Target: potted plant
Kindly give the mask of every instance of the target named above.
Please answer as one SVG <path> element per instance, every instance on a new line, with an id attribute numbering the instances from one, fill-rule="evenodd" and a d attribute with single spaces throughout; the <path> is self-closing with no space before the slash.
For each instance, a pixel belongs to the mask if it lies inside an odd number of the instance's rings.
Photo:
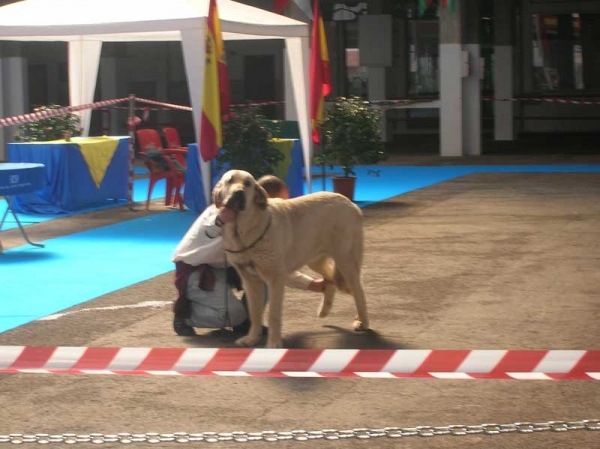
<path id="1" fill-rule="evenodd" d="M 335 165 L 342 167 L 343 176 L 332 177 L 335 192 L 343 194 L 353 201 L 356 178 L 354 166 L 375 164 L 384 158 L 384 150 L 380 127 L 381 111 L 370 106 L 368 102 L 358 97 L 345 98 L 341 97 L 336 99 L 325 112 L 324 119 L 319 126 L 322 143 L 320 154 L 316 157 L 318 162 L 331 168 Z"/>
<path id="2" fill-rule="evenodd" d="M 216 158 L 217 177 L 225 169 L 241 169 L 249 172 L 257 179 L 266 174 L 273 174 L 279 162 L 283 160 L 284 156 L 272 143 L 271 139 L 276 131 L 273 124 L 267 125 L 265 116 L 261 112 L 260 107 L 251 105 L 245 105 L 236 108 L 229 118 L 223 125 L 223 149 Z"/>
<path id="3" fill-rule="evenodd" d="M 40 120 L 19 125 L 15 134 L 14 139 L 18 142 L 39 142 L 63 139 L 64 137 L 81 136 L 80 116 L 72 113 L 68 113 L 62 115 L 46 118 Z M 39 106 L 33 109 L 34 113 L 38 112 L 49 111 L 62 108 L 62 106 L 54 104 L 44 106 Z"/>

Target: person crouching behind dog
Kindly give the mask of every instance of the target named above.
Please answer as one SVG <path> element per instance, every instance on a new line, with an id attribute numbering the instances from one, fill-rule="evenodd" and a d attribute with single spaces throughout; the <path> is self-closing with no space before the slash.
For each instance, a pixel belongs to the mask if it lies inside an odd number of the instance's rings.
<path id="1" fill-rule="evenodd" d="M 173 307 L 174 316 L 173 325 L 174 331 L 181 336 L 195 336 L 194 328 L 218 328 L 231 327 L 235 333 L 246 333 L 250 326 L 245 294 L 239 300 L 235 293 L 242 291 L 241 279 L 233 267 L 228 267 L 221 234 L 221 225 L 236 218 L 226 208 L 218 209 L 212 203 L 196 220 L 184 236 L 176 248 L 172 259 L 175 264 L 175 284 L 178 295 Z M 287 278 L 286 286 L 316 292 L 324 292 L 327 280 L 321 279 L 317 280 L 300 272 L 294 272 Z M 287 186 L 279 177 L 267 175 L 258 180 L 258 184 L 262 186 L 271 198 L 289 199 L 289 192 Z"/>

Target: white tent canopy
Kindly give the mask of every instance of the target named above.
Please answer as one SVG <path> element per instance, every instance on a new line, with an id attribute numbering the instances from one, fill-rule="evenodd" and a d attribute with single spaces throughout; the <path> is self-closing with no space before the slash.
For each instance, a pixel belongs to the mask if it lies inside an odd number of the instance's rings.
<path id="1" fill-rule="evenodd" d="M 27 41 L 68 41 L 70 105 L 87 104 L 93 102 L 101 51 L 102 42 L 161 41 L 181 41 L 196 132 L 199 136 L 205 56 L 205 33 L 209 4 L 209 0 L 170 0 L 166 1 L 128 0 L 26 0 L 0 8 L 0 40 Z M 310 187 L 312 151 L 309 138 L 310 130 L 308 107 L 307 79 L 309 24 L 230 0 L 216 0 L 224 40 L 271 39 L 284 39 L 286 55 L 285 85 L 286 95 L 286 118 L 298 120 L 303 151 L 307 180 Z M 208 205 L 211 187 L 210 165 L 202 162 L 202 172 L 205 194 Z M 84 135 L 88 133 L 91 115 L 89 110 L 83 112 Z"/>

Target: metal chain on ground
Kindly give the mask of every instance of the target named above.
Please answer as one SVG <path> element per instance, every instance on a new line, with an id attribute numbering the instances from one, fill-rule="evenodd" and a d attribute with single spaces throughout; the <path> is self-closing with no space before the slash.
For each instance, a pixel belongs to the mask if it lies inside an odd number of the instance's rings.
<path id="1" fill-rule="evenodd" d="M 13 433 L 5 435 L 0 434 L 0 443 L 37 443 L 41 444 L 58 443 L 72 444 L 79 443 L 120 443 L 124 444 L 139 443 L 191 443 L 204 442 L 208 443 L 227 442 L 246 442 L 263 441 L 272 442 L 292 440 L 296 441 L 356 439 L 395 438 L 418 436 L 423 437 L 445 436 L 490 435 L 490 436 L 510 433 L 529 434 L 549 431 L 562 432 L 582 430 L 600 431 L 600 419 L 589 419 L 577 421 L 520 422 L 509 424 L 488 423 L 477 425 L 461 425 L 401 427 L 359 428 L 344 430 L 328 429 L 307 431 L 306 430 L 246 432 L 242 431 L 226 432 L 207 432 L 189 433 L 185 432 L 163 433 L 128 433 L 106 434 L 101 433 L 79 434 L 74 433 L 54 434 L 25 434 Z"/>

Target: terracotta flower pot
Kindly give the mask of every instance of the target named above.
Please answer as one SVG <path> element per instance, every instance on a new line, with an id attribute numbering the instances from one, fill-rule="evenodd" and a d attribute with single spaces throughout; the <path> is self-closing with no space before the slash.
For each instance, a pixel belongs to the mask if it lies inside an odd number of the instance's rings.
<path id="1" fill-rule="evenodd" d="M 333 185 L 333 191 L 342 194 L 348 198 L 352 201 L 354 200 L 354 196 L 356 177 L 332 177 Z"/>

